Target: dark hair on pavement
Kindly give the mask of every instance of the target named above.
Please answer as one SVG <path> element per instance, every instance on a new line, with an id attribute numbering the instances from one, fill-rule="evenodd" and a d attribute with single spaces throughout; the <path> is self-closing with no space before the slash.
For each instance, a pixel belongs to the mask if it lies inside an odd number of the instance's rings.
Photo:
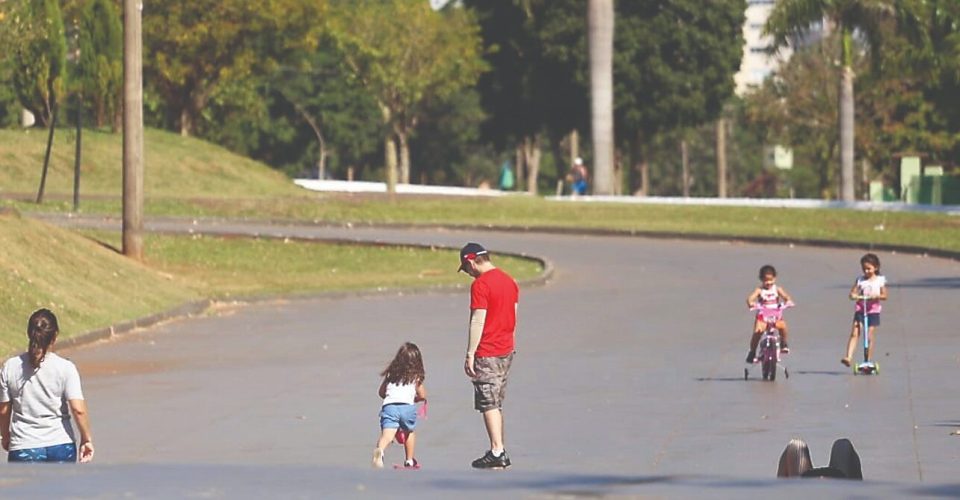
<path id="1" fill-rule="evenodd" d="M 860 260 L 861 266 L 868 263 L 874 266 L 877 275 L 880 275 L 880 262 L 879 258 L 876 254 L 872 253 L 868 253 L 863 255 Z"/>
<path id="2" fill-rule="evenodd" d="M 759 271 L 759 280 L 763 280 L 766 275 L 771 275 L 776 278 L 777 272 L 774 266 L 768 264 L 762 266 Z"/>
<path id="3" fill-rule="evenodd" d="M 400 347 L 392 360 L 386 368 L 380 375 L 385 378 L 387 383 L 401 384 L 422 383 L 425 379 L 425 372 L 423 364 L 421 352 L 416 344 L 410 342 L 406 342 Z"/>
<path id="4" fill-rule="evenodd" d="M 53 312 L 44 308 L 36 311 L 31 315 L 28 322 L 27 331 L 29 342 L 28 352 L 31 365 L 35 368 L 39 368 L 50 346 L 56 339 L 59 332 L 59 328 L 57 319 Z"/>

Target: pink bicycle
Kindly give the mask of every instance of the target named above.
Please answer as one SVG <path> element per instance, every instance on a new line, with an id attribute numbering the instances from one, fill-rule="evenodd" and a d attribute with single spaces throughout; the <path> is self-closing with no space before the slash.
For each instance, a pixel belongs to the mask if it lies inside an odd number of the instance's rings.
<path id="1" fill-rule="evenodd" d="M 781 361 L 781 343 L 780 334 L 777 324 L 782 318 L 784 310 L 793 306 L 792 301 L 771 306 L 757 304 L 749 310 L 757 311 L 765 324 L 764 330 L 760 339 L 753 364 L 760 364 L 763 380 L 775 380 L 777 375 L 778 367 L 783 370 L 785 378 L 789 378 L 789 372 L 787 368 Z M 744 369 L 744 380 L 749 378 L 750 366 Z"/>

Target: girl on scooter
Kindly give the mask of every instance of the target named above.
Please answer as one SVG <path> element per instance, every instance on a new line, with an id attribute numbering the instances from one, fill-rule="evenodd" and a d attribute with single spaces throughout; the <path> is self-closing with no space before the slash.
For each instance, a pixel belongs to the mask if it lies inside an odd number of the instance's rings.
<path id="1" fill-rule="evenodd" d="M 867 253 L 860 259 L 861 267 L 863 273 L 856 281 L 850 291 L 849 298 L 855 302 L 855 312 L 845 357 L 840 360 L 846 366 L 851 366 L 853 354 L 857 344 L 865 314 L 867 314 L 869 342 L 865 356 L 870 360 L 874 359 L 872 355 L 876 329 L 880 324 L 881 301 L 887 300 L 886 278 L 880 272 L 880 262 L 878 256 L 872 253 Z"/>

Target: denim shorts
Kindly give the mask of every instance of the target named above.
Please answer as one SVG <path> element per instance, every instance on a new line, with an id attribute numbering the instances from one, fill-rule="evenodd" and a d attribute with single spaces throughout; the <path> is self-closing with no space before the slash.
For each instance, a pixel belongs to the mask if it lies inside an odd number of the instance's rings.
<path id="1" fill-rule="evenodd" d="M 502 408 L 506 392 L 508 377 L 513 358 L 513 353 L 504 356 L 496 357 L 481 357 L 475 358 L 474 369 L 477 376 L 473 379 L 475 409 L 481 412 L 485 412 L 489 410 Z"/>
<path id="2" fill-rule="evenodd" d="M 77 462 L 77 448 L 73 442 L 64 444 L 46 447 L 15 450 L 8 452 L 8 462 L 37 462 L 58 463 Z"/>
<path id="3" fill-rule="evenodd" d="M 868 327 L 880 326 L 880 313 L 868 313 L 867 315 Z M 863 323 L 863 313 L 858 311 L 854 313 L 853 321 L 856 323 Z"/>
<path id="4" fill-rule="evenodd" d="M 380 423 L 381 429 L 394 428 L 401 428 L 411 432 L 415 430 L 417 417 L 416 405 L 410 404 L 396 403 L 398 404 L 389 404 L 382 407 L 380 413 Z"/>

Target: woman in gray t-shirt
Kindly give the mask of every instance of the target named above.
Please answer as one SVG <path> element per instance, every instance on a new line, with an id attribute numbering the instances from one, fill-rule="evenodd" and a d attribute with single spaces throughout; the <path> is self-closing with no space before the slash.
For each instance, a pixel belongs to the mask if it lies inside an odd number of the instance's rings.
<path id="1" fill-rule="evenodd" d="M 8 462 L 75 462 L 79 459 L 74 430 L 70 421 L 71 412 L 80 434 L 79 461 L 83 463 L 93 460 L 94 450 L 86 406 L 82 392 L 79 374 L 74 363 L 49 351 L 55 342 L 59 331 L 56 315 L 46 309 L 39 309 L 30 316 L 27 329 L 29 344 L 27 352 L 7 360 L 0 368 L 0 434 L 3 449 L 8 451 Z"/>

